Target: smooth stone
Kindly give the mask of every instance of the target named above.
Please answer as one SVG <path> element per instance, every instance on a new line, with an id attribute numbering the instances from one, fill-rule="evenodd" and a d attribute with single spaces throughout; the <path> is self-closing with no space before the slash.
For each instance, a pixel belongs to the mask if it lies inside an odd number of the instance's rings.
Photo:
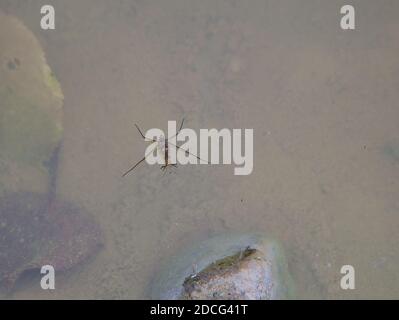
<path id="1" fill-rule="evenodd" d="M 103 245 L 103 234 L 99 226 L 92 216 L 74 204 L 60 200 L 49 200 L 47 195 L 27 192 L 20 192 L 16 193 L 8 193 L 0 198 L 0 286 L 10 290 L 23 272 L 28 270 L 39 269 L 45 265 L 52 265 L 57 272 L 68 270 L 94 254 Z"/>
<path id="2" fill-rule="evenodd" d="M 2 46 L 0 53 L 0 180 L 0 195 L 7 191 L 23 191 L 48 192 L 50 185 L 51 162 L 59 146 L 63 134 L 62 118 L 63 94 L 58 83 L 46 61 L 44 53 L 38 41 L 31 31 L 21 22 L 16 18 L 0 12 L 0 42 Z"/>

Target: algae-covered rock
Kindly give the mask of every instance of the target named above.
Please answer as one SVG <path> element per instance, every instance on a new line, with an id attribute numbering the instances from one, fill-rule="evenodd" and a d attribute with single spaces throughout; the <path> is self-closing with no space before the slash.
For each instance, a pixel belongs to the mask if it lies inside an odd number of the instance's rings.
<path id="1" fill-rule="evenodd" d="M 294 299 L 294 286 L 282 248 L 279 244 L 260 235 L 235 235 L 226 235 L 215 237 L 193 246 L 183 253 L 178 255 L 170 260 L 154 280 L 151 289 L 151 298 L 156 299 L 248 299 L 255 300 L 278 299 Z"/>
<path id="2" fill-rule="evenodd" d="M 49 162 L 59 143 L 62 136 L 62 113 L 63 95 L 58 82 L 47 65 L 43 50 L 32 32 L 28 29 L 17 19 L 0 12 L 0 151 L 0 195 L 6 191 L 26 190 L 30 191 L 47 192 L 49 183 L 49 172 L 46 166 Z"/>

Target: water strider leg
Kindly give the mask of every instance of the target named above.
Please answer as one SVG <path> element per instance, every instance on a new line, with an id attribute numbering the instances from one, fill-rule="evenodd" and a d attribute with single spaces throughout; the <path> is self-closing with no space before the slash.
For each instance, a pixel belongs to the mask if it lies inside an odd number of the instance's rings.
<path id="1" fill-rule="evenodd" d="M 137 129 L 139 132 L 143 139 L 147 139 L 144 135 L 140 129 L 137 124 L 134 124 Z"/>
<path id="2" fill-rule="evenodd" d="M 185 119 L 183 117 L 179 130 L 178 129 L 177 134 L 180 132 L 183 126 L 184 122 Z"/>
<path id="3" fill-rule="evenodd" d="M 138 162 L 132 167 L 121 176 L 124 177 L 133 170 L 142 162 L 147 158 L 145 157 Z"/>
<path id="4" fill-rule="evenodd" d="M 124 177 L 133 170 L 141 163 L 143 162 L 150 153 L 154 151 L 154 149 L 150 151 L 143 157 L 143 158 L 127 171 L 121 176 Z"/>

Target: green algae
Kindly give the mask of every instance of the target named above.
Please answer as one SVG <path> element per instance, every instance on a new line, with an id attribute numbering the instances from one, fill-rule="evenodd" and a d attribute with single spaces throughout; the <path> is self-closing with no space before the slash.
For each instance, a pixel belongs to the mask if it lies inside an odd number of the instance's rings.
<path id="1" fill-rule="evenodd" d="M 182 285 L 186 288 L 193 285 L 198 282 L 205 281 L 211 277 L 219 273 L 223 273 L 231 271 L 233 269 L 238 267 L 241 261 L 254 254 L 257 251 L 254 249 L 250 249 L 249 247 L 232 255 L 223 258 L 211 263 L 211 264 L 197 274 L 187 277 Z"/>

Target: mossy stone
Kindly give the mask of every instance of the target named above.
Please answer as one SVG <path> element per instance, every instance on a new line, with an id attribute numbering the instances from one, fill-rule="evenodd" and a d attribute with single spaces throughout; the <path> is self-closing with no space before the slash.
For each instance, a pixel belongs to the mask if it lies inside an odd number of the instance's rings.
<path id="1" fill-rule="evenodd" d="M 186 249 L 185 251 L 170 258 L 157 275 L 152 282 L 150 296 L 154 299 L 264 299 L 295 299 L 295 292 L 294 285 L 283 250 L 280 244 L 259 234 L 227 234 L 211 238 Z"/>

